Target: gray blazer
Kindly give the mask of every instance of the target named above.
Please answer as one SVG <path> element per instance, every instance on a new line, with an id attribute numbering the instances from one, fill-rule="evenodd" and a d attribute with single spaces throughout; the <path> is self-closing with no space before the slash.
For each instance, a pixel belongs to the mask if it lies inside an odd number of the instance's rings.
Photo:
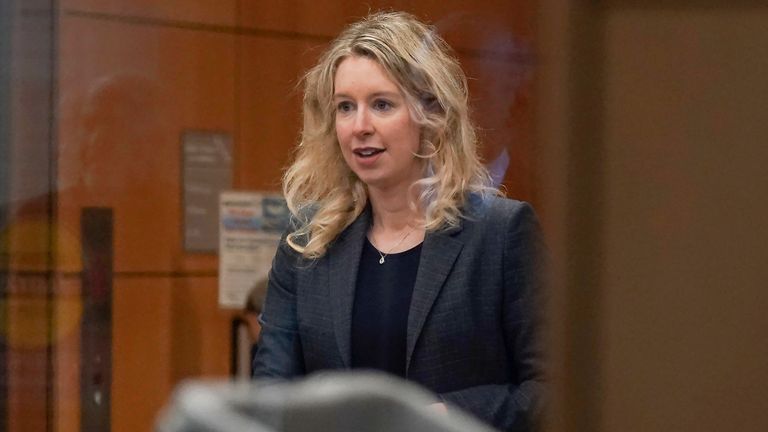
<path id="1" fill-rule="evenodd" d="M 464 210 L 466 217 L 457 228 L 427 233 L 423 245 L 407 323 L 406 360 L 406 378 L 433 391 L 446 403 L 460 407 L 502 430 L 529 430 L 532 413 L 541 392 L 541 358 L 535 332 L 537 306 L 533 302 L 539 279 L 538 261 L 541 254 L 541 242 L 536 218 L 529 204 L 497 197 L 485 198 L 473 197 Z M 261 320 L 262 333 L 254 363 L 256 377 L 296 377 L 320 370 L 349 368 L 351 321 L 355 286 L 361 252 L 370 219 L 369 209 L 343 231 L 322 258 L 312 262 L 303 259 L 281 240 L 269 278 L 269 287 Z"/>

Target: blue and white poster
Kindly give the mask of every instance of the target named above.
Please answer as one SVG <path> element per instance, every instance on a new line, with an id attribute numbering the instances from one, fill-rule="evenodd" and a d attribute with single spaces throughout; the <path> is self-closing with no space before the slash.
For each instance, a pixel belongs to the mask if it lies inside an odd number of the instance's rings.
<path id="1" fill-rule="evenodd" d="M 229 191 L 220 193 L 219 226 L 219 304 L 222 308 L 242 309 L 250 290 L 267 277 L 281 235 L 287 226 L 289 219 L 289 212 L 282 196 L 274 193 Z"/>

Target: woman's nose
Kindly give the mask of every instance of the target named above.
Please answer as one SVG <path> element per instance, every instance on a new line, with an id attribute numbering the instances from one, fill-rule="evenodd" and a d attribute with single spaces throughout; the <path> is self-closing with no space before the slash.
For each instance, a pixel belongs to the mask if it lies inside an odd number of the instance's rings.
<path id="1" fill-rule="evenodd" d="M 370 118 L 370 112 L 366 109 L 358 109 L 355 114 L 353 129 L 354 134 L 359 137 L 364 137 L 373 134 L 373 125 Z"/>

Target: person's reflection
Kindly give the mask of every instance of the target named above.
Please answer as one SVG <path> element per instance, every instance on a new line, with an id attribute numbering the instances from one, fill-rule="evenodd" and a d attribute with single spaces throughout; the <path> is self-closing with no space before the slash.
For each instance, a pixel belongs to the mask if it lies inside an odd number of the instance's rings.
<path id="1" fill-rule="evenodd" d="M 0 230 L 3 247 L 3 266 L 29 271 L 46 270 L 52 263 L 48 254 L 51 247 L 57 269 L 63 271 L 77 270 L 80 257 L 79 232 L 80 210 L 87 206 L 105 206 L 114 208 L 121 212 L 131 205 L 139 210 L 148 210 L 160 201 L 161 189 L 149 187 L 162 183 L 165 173 L 160 173 L 157 162 L 160 158 L 176 161 L 169 152 L 168 139 L 162 135 L 161 121 L 168 113 L 158 85 L 146 77 L 128 74 L 108 76 L 98 80 L 81 92 L 74 91 L 64 95 L 58 109 L 58 134 L 59 150 L 48 154 L 57 168 L 55 181 L 35 179 L 29 183 L 46 186 L 44 190 L 17 197 L 14 201 L 0 204 L 7 222 Z M 41 177 L 49 173 L 49 160 L 20 146 L 21 156 L 39 156 L 29 160 L 18 157 L 18 161 L 39 166 Z M 35 190 L 33 187 L 19 187 L 19 191 Z M 20 183 L 26 180 L 22 179 L 11 179 Z"/>
<path id="2" fill-rule="evenodd" d="M 508 169 L 515 171 L 515 189 L 525 191 L 528 185 L 520 185 L 521 181 L 527 181 L 526 174 L 531 156 L 526 148 L 531 119 L 527 115 L 530 108 L 530 90 L 533 61 L 533 53 L 529 42 L 515 34 L 495 17 L 473 14 L 455 14 L 444 18 L 438 24 L 439 29 L 457 38 L 467 35 L 473 35 L 471 53 L 464 65 L 468 70 L 473 118 L 477 125 L 481 144 L 481 155 L 490 172 L 495 186 L 504 183 Z M 518 198 L 531 199 L 527 195 Z M 466 47 L 466 43 L 457 45 Z"/>
<path id="3" fill-rule="evenodd" d="M 158 163 L 161 156 L 162 132 L 161 126 L 165 109 L 158 85 L 146 77 L 135 75 L 118 75 L 100 79 L 89 89 L 81 109 L 76 158 L 73 162 L 78 165 L 78 184 L 84 194 L 83 198 L 94 203 L 115 201 L 121 193 L 134 192 L 138 189 L 146 190 L 156 179 Z"/>
<path id="4" fill-rule="evenodd" d="M 178 176 L 178 159 L 173 136 L 169 135 L 167 125 L 171 111 L 160 85 L 152 79 L 137 74 L 119 74 L 100 78 L 88 87 L 81 97 L 74 97 L 63 108 L 65 120 L 61 132 L 61 168 L 59 180 L 61 187 L 58 199 L 60 221 L 69 224 L 78 223 L 82 207 L 101 206 L 112 208 L 115 222 L 116 261 L 137 269 L 145 263 L 156 263 L 163 258 L 163 248 L 157 248 L 157 242 L 175 233 L 171 220 L 173 189 L 169 187 Z"/>

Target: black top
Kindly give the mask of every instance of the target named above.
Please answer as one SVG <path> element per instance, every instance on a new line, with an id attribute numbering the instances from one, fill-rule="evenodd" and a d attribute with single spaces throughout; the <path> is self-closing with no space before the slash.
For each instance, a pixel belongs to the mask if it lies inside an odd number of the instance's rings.
<path id="1" fill-rule="evenodd" d="M 351 329 L 351 368 L 362 368 L 382 370 L 405 378 L 406 338 L 408 315 L 420 258 L 421 244 L 409 250 L 399 253 L 387 255 L 384 264 L 378 264 L 381 256 L 374 246 L 366 239 L 361 256 L 355 292 Z"/>

